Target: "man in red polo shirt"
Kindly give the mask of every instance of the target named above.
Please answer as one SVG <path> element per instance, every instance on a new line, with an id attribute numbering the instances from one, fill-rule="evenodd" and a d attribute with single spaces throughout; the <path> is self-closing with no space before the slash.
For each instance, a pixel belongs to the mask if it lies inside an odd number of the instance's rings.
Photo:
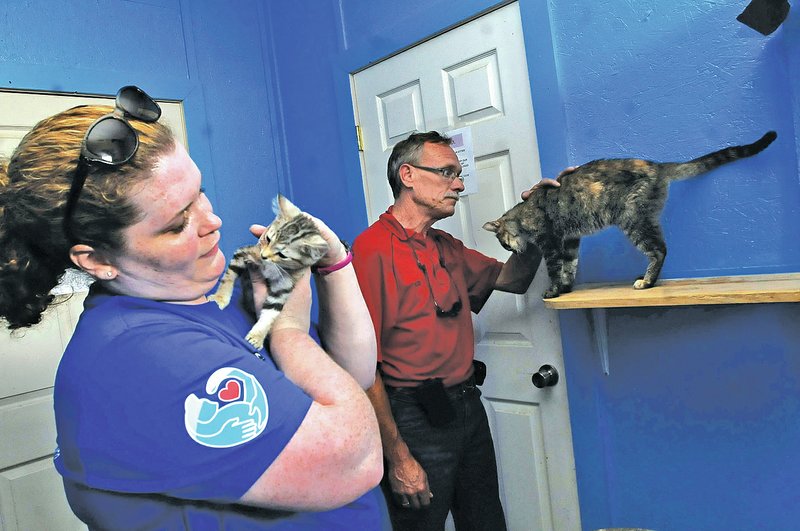
<path id="1" fill-rule="evenodd" d="M 505 530 L 505 521 L 500 501 L 495 456 L 487 419 L 476 384 L 473 366 L 474 334 L 470 312 L 478 313 L 494 289 L 515 293 L 526 293 L 542 257 L 533 245 L 525 255 L 512 255 L 505 264 L 469 248 L 448 233 L 431 227 L 436 221 L 453 215 L 463 187 L 460 162 L 450 145 L 452 141 L 436 132 L 414 134 L 396 145 L 388 161 L 388 178 L 396 202 L 353 242 L 355 271 L 372 317 L 378 344 L 378 368 L 375 385 L 367 391 L 379 421 L 386 465 L 383 485 L 395 530 L 442 530 L 448 513 L 452 511 L 457 528 Z M 558 187 L 558 182 L 547 179 L 542 183 Z"/>

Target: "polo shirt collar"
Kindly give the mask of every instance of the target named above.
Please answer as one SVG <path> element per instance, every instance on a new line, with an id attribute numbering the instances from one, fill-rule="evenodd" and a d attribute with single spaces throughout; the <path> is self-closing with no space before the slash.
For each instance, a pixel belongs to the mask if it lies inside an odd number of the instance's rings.
<path id="1" fill-rule="evenodd" d="M 379 217 L 379 220 L 384 227 L 393 235 L 401 241 L 405 242 L 412 239 L 416 236 L 418 238 L 422 237 L 414 231 L 407 231 L 393 215 L 393 205 L 389 206 L 388 210 Z"/>

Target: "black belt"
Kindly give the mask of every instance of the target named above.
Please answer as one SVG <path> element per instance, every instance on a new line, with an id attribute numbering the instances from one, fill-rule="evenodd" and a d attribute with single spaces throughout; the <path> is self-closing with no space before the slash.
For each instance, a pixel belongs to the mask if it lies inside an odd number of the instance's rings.
<path id="1" fill-rule="evenodd" d="M 467 392 L 465 391 L 476 389 L 477 385 L 474 373 L 463 382 L 450 386 L 444 388 L 444 391 L 448 394 L 459 394 Z M 394 393 L 407 394 L 413 396 L 417 386 L 403 387 L 396 387 L 387 384 L 386 387 L 387 392 L 391 394 Z"/>
<path id="2" fill-rule="evenodd" d="M 447 392 L 452 390 L 464 392 L 474 388 L 483 384 L 487 373 L 487 369 L 486 364 L 474 358 L 473 363 L 473 374 L 463 382 L 445 388 L 446 393 Z M 413 390 L 416 386 L 406 387 L 397 387 L 386 385 L 386 390 L 391 390 L 395 392 L 401 389 L 409 389 Z"/>

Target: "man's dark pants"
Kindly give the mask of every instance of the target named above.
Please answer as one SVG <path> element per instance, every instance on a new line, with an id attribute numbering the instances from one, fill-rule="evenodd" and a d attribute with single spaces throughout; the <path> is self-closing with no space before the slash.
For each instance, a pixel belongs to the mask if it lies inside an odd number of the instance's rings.
<path id="1" fill-rule="evenodd" d="M 486 414 L 480 398 L 480 391 L 471 379 L 462 384 L 444 390 L 455 410 L 455 418 L 446 425 L 438 427 L 431 426 L 412 389 L 386 387 L 392 411 L 401 435 L 411 452 L 426 472 L 433 497 L 429 507 L 417 510 L 400 507 L 395 501 L 385 477 L 382 484 L 395 531 L 412 530 L 443 531 L 448 512 L 452 511 L 457 530 L 503 531 L 506 527 L 499 494 L 495 454 Z"/>

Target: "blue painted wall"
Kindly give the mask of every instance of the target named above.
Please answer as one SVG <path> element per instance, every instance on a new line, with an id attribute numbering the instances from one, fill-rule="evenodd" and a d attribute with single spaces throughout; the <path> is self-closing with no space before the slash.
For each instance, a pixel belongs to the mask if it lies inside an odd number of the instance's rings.
<path id="1" fill-rule="evenodd" d="M 663 217 L 670 251 L 663 276 L 682 277 L 800 271 L 800 249 L 796 244 L 799 207 L 797 127 L 800 123 L 799 6 L 777 32 L 767 38 L 735 21 L 745 0 L 715 2 L 638 0 L 556 1 L 520 0 L 543 172 L 552 176 L 565 166 L 603 157 L 640 157 L 663 161 L 686 160 L 731 144 L 750 142 L 774 128 L 780 139 L 761 155 L 674 186 Z M 643 526 L 661 530 L 791 529 L 800 519 L 798 493 L 799 462 L 794 456 L 800 440 L 797 424 L 800 390 L 798 304 L 608 310 L 610 375 L 603 375 L 585 312 L 562 311 L 561 321 L 583 527 Z M 291 177 L 296 195 L 335 216 L 341 233 L 357 234 L 365 223 L 359 164 L 355 146 L 348 74 L 497 4 L 491 1 L 296 0 L 271 2 L 270 13 Z M 632 280 L 644 270 L 645 260 L 615 228 L 585 240 L 579 276 L 580 281 Z M 333 161 L 326 167 L 341 187 L 318 194 L 323 185 L 314 174 L 321 161 Z"/>
<path id="2" fill-rule="evenodd" d="M 569 133 L 570 161 L 576 163 L 600 157 L 635 156 L 661 161 L 686 160 L 727 145 L 754 141 L 770 128 L 779 131 L 779 141 L 759 157 L 722 168 L 706 176 L 673 184 L 664 216 L 669 255 L 663 273 L 667 278 L 800 270 L 800 248 L 794 244 L 794 231 L 787 230 L 798 216 L 796 136 L 791 101 L 797 94 L 797 77 L 792 77 L 786 63 L 798 46 L 797 12 L 783 29 L 767 38 L 734 20 L 746 2 L 736 1 L 700 3 L 694 1 L 648 2 L 599 1 L 587 3 L 573 2 L 567 11 L 562 2 L 554 3 L 553 20 Z M 593 267 L 582 270 L 582 280 L 628 279 L 644 270 L 645 260 L 615 228 L 600 237 L 587 240 L 584 251 Z"/>
<path id="3" fill-rule="evenodd" d="M 603 375 L 582 310 L 562 311 L 562 329 L 582 516 L 585 530 L 608 526 L 639 526 L 660 530 L 795 529 L 800 513 L 800 462 L 795 455 L 800 436 L 800 374 L 798 305 L 774 304 L 758 306 L 726 306 L 621 310 L 608 311 L 610 375 Z"/>
<path id="4" fill-rule="evenodd" d="M 184 0 L 149 0 L 143 3 L 120 0 L 79 0 L 67 2 L 59 0 L 6 0 L 0 4 L 0 88 L 113 95 L 124 84 L 137 84 L 156 98 L 183 100 L 190 153 L 201 169 L 209 196 L 224 221 L 222 247 L 228 257 L 237 246 L 253 241 L 246 230 L 252 222 L 272 220 L 271 197 L 288 186 L 284 170 L 285 153 L 279 138 L 280 132 L 265 19 L 259 0 L 200 1 Z"/>
<path id="5" fill-rule="evenodd" d="M 494 6 L 493 0 L 225 0 L 74 1 L 10 0 L 0 5 L 0 87 L 111 94 L 122 84 L 138 83 L 159 98 L 184 100 L 191 153 L 203 172 L 214 204 L 224 220 L 223 248 L 227 253 L 248 239 L 246 228 L 251 222 L 271 219 L 269 200 L 279 189 L 328 222 L 345 238 L 352 238 L 367 225 L 350 100 L 349 73 Z M 734 21 L 747 0 L 709 2 L 640 0 L 520 0 L 544 175 L 554 175 L 562 167 L 601 157 L 632 156 L 661 160 L 687 159 L 729 144 L 750 141 L 775 128 L 780 139 L 761 155 L 674 186 L 663 218 L 670 251 L 663 274 L 667 277 L 800 271 L 800 249 L 797 244 L 800 102 L 800 5 L 778 31 L 767 38 Z M 798 304 L 608 310 L 610 375 L 603 375 L 584 311 L 560 313 L 583 525 L 585 529 L 637 525 L 663 530 L 792 529 L 800 519 L 798 398 L 800 394 Z M 584 241 L 580 280 L 630 280 L 642 271 L 645 261 L 614 228 Z"/>

